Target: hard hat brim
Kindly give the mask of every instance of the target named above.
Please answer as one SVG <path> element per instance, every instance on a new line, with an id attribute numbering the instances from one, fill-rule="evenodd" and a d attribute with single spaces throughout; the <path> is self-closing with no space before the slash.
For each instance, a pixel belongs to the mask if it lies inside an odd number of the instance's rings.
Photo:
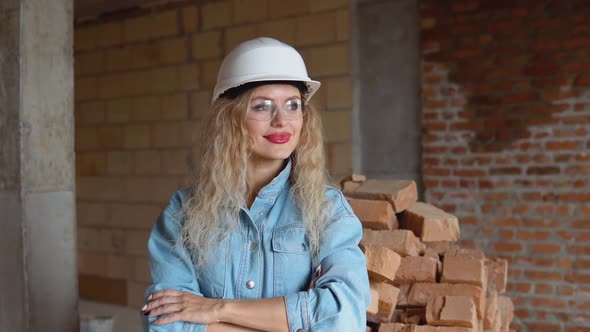
<path id="1" fill-rule="evenodd" d="M 303 80 L 300 78 L 291 78 L 283 76 L 265 76 L 267 75 L 256 78 L 250 78 L 245 82 L 240 82 L 239 78 L 235 84 L 228 84 L 222 87 L 217 87 L 214 91 L 211 101 L 212 103 L 219 98 L 222 94 L 230 89 L 234 88 L 247 83 L 256 82 L 260 82 L 269 81 L 270 85 L 274 81 L 294 81 L 303 82 L 308 87 L 308 91 L 305 95 L 305 98 L 308 102 L 322 84 L 318 81 L 312 80 Z"/>

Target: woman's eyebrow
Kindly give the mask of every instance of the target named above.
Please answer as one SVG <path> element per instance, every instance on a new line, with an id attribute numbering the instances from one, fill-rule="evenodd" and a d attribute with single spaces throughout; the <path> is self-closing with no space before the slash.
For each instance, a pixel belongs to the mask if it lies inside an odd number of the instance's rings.
<path id="1" fill-rule="evenodd" d="M 252 100 L 272 100 L 271 98 L 260 96 L 256 96 L 258 97 L 253 97 Z"/>
<path id="2" fill-rule="evenodd" d="M 255 96 L 257 97 L 253 97 L 252 100 L 274 100 L 273 98 L 262 96 Z M 296 95 L 294 95 L 292 96 L 284 99 L 284 100 L 301 99 L 301 97 Z"/>

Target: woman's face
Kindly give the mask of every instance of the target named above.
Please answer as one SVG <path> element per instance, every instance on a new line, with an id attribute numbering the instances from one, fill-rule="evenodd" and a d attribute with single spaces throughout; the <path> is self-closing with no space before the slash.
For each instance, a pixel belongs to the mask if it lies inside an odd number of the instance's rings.
<path id="1" fill-rule="evenodd" d="M 301 95 L 299 90 L 294 86 L 286 84 L 269 84 L 257 87 L 250 103 L 246 123 L 246 127 L 252 142 L 252 153 L 254 158 L 266 160 L 286 160 L 295 149 L 299 141 L 303 123 Z"/>

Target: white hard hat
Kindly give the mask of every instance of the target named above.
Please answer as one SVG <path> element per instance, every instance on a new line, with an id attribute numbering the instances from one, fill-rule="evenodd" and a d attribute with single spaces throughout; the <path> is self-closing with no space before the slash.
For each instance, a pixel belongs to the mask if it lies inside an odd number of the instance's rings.
<path id="1" fill-rule="evenodd" d="M 261 37 L 244 42 L 235 47 L 224 59 L 219 70 L 216 84 L 213 92 L 212 101 L 213 102 L 229 89 L 251 82 L 272 81 L 296 81 L 303 82 L 307 87 L 306 99 L 309 100 L 320 86 L 320 82 L 311 79 L 308 75 L 305 64 L 300 54 L 292 47 L 275 39 L 265 37 Z"/>

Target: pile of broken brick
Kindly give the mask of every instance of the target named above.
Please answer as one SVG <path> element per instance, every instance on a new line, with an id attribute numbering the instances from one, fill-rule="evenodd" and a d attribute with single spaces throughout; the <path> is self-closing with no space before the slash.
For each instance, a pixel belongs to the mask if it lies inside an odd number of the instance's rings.
<path id="1" fill-rule="evenodd" d="M 507 273 L 507 260 L 487 258 L 480 250 L 461 248 L 457 245 L 460 233 L 458 218 L 432 205 L 417 201 L 417 188 L 415 181 L 366 179 L 363 175 L 352 175 L 341 181 L 342 189 L 350 205 L 363 224 L 363 235 L 361 246 L 365 254 L 370 281 L 372 302 L 367 311 L 367 331 L 382 332 L 509 332 L 514 310 L 510 297 L 500 295 L 506 291 Z"/>

